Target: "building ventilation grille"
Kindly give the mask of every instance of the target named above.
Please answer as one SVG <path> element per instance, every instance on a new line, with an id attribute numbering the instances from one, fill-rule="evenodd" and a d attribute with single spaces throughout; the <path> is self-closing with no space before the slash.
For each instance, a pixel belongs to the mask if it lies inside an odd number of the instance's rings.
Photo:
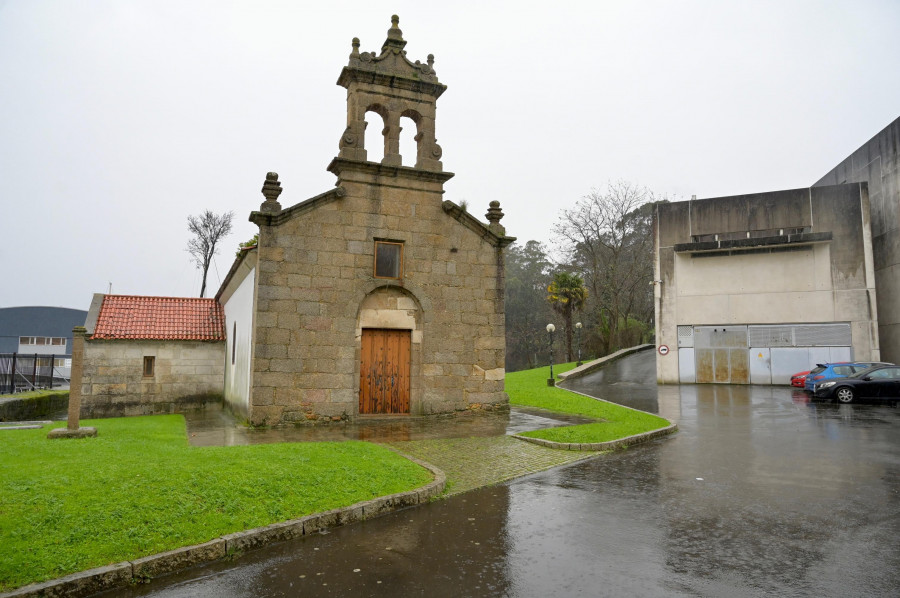
<path id="1" fill-rule="evenodd" d="M 732 325 L 712 327 L 711 326 L 695 327 L 694 334 L 694 346 L 697 348 L 710 348 L 714 349 L 737 348 L 747 349 L 748 345 L 748 333 L 747 326 Z"/>
<path id="2" fill-rule="evenodd" d="M 752 326 L 749 331 L 751 347 L 789 347 L 794 346 L 794 327 L 789 325 L 780 325 L 776 326 Z"/>
<path id="3" fill-rule="evenodd" d="M 677 338 L 679 347 L 694 347 L 693 338 L 693 326 L 681 325 L 677 327 Z"/>
<path id="4" fill-rule="evenodd" d="M 795 334 L 795 341 L 797 346 L 852 346 L 851 329 L 849 324 L 833 324 L 835 325 L 801 326 L 796 327 Z"/>
<path id="5" fill-rule="evenodd" d="M 828 346 L 852 346 L 850 324 L 842 323 L 840 324 L 794 325 L 749 326 L 750 347 L 805 347 Z"/>

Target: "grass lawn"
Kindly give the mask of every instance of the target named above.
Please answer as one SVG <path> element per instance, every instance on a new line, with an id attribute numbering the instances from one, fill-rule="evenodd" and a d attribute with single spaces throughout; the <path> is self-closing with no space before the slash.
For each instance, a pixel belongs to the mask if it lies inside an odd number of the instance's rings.
<path id="1" fill-rule="evenodd" d="M 229 447 L 189 447 L 182 415 L 166 415 L 82 421 L 83 425 L 98 427 L 99 438 L 48 440 L 45 434 L 58 423 L 41 430 L 5 431 L 0 439 L 0 591 L 82 570 L 206 541 L 218 536 L 344 506 L 375 497 L 420 487 L 431 481 L 431 473 L 383 447 L 363 442 L 273 444 Z"/>
<path id="2" fill-rule="evenodd" d="M 523 433 L 522 435 L 559 442 L 581 443 L 604 442 L 658 429 L 668 426 L 670 422 L 660 417 L 587 397 L 558 388 L 547 386 L 550 366 L 506 374 L 506 390 L 510 397 L 511 404 L 522 406 L 535 407 L 563 413 L 576 414 L 600 420 L 594 423 L 546 429 Z M 562 373 L 574 368 L 574 363 L 554 365 L 554 373 Z"/>

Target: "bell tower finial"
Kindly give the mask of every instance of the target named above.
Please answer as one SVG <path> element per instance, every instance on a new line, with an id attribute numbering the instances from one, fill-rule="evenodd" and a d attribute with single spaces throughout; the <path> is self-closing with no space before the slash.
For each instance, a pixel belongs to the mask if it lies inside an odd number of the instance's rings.
<path id="1" fill-rule="evenodd" d="M 399 28 L 399 16 L 395 14 L 391 18 L 391 27 L 388 31 L 388 37 L 402 39 L 402 32 Z"/>

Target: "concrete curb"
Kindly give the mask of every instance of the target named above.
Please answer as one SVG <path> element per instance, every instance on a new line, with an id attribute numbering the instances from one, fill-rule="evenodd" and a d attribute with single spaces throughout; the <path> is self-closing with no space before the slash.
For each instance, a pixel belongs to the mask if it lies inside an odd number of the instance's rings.
<path id="1" fill-rule="evenodd" d="M 612 354 L 593 360 L 566 372 L 557 374 L 557 378 L 561 381 L 565 381 L 569 379 L 574 379 L 592 372 L 612 362 L 632 354 L 654 348 L 654 344 L 644 344 L 620 350 Z"/>
<path id="2" fill-rule="evenodd" d="M 0 594 L 0 598 L 61 597 L 74 598 L 87 596 L 136 582 L 144 582 L 154 577 L 183 570 L 196 565 L 212 562 L 269 544 L 308 535 L 322 530 L 369 519 L 411 506 L 427 502 L 441 494 L 446 487 L 446 475 L 440 469 L 416 458 L 404 455 L 408 459 L 429 470 L 435 477 L 430 483 L 414 490 L 380 497 L 338 509 L 223 536 L 204 543 L 76 573 L 54 580 L 33 584 Z"/>
<path id="3" fill-rule="evenodd" d="M 512 437 L 549 448 L 561 450 L 584 451 L 602 451 L 619 449 L 639 444 L 673 433 L 677 431 L 677 425 L 673 423 L 666 427 L 651 431 L 611 441 L 596 443 L 563 443 L 537 438 L 527 437 L 519 435 L 512 435 Z"/>

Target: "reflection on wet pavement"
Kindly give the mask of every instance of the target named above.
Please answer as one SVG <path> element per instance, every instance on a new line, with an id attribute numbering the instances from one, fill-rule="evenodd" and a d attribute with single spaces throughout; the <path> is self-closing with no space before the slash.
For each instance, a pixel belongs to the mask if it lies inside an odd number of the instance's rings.
<path id="1" fill-rule="evenodd" d="M 540 410 L 514 407 L 507 411 L 479 413 L 470 412 L 452 416 L 419 417 L 399 416 L 369 418 L 357 423 L 338 423 L 314 426 L 292 426 L 272 428 L 252 428 L 242 425 L 227 411 L 215 406 L 210 406 L 203 410 L 190 412 L 184 414 L 190 443 L 195 446 L 226 446 L 268 443 L 361 440 L 385 443 L 438 438 L 478 437 L 499 436 L 537 429 L 592 422 L 582 417 L 547 412 Z"/>
<path id="2" fill-rule="evenodd" d="M 676 435 L 497 486 L 482 489 L 373 520 L 249 553 L 234 562 L 221 562 L 122 591 L 118 595 L 238 597 L 263 596 L 800 596 L 900 596 L 900 414 L 894 405 L 834 405 L 811 402 L 785 387 L 691 385 L 659 387 L 608 378 L 590 389 L 604 398 L 627 396 L 628 401 L 655 402 L 658 413 L 680 424 Z M 647 364 L 630 364 L 638 372 Z"/>

